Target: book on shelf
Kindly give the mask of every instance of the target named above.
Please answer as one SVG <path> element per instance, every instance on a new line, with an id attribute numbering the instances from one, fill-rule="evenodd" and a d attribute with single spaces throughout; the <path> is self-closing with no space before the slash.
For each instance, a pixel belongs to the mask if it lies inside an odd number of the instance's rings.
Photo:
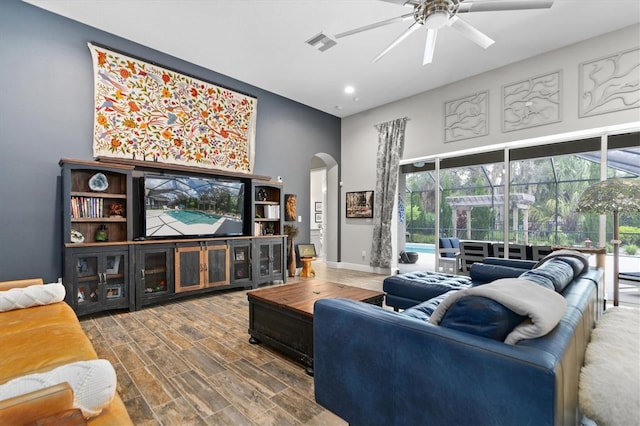
<path id="1" fill-rule="evenodd" d="M 280 206 L 278 205 L 268 205 L 263 207 L 265 207 L 265 218 L 270 219 L 279 219 L 280 217 Z"/>
<path id="2" fill-rule="evenodd" d="M 103 205 L 104 205 L 102 198 L 76 196 L 72 196 L 71 199 L 71 217 L 75 219 L 80 218 L 102 218 L 104 211 Z"/>

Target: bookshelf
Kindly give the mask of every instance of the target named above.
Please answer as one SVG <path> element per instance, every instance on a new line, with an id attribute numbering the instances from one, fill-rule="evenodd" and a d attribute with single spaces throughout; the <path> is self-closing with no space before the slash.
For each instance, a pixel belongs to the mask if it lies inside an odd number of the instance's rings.
<path id="1" fill-rule="evenodd" d="M 66 245 L 91 244 L 99 244 L 109 242 L 125 242 L 132 239 L 132 232 L 130 216 L 131 206 L 132 166 L 105 165 L 89 161 L 63 159 L 59 162 L 62 169 L 63 195 L 63 240 Z"/>
<path id="2" fill-rule="evenodd" d="M 276 235 L 282 235 L 283 229 L 283 216 L 282 212 L 284 197 L 282 184 L 277 182 L 253 181 L 253 194 L 254 198 L 253 203 L 253 236 Z"/>

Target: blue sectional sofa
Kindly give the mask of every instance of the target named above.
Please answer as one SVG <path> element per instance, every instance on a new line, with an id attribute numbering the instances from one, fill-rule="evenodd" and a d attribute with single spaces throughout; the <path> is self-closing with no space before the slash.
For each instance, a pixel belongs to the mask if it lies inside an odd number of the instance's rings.
<path id="1" fill-rule="evenodd" d="M 484 259 L 481 263 L 474 263 L 470 269 L 470 276 L 424 271 L 418 271 L 389 276 L 383 280 L 383 290 L 385 294 L 385 303 L 396 310 L 409 308 L 430 299 L 453 290 L 460 290 L 471 286 L 489 282 L 496 279 L 508 277 L 517 277 L 526 270 L 533 268 L 537 262 L 522 260 L 505 259 L 489 257 Z"/>
<path id="2" fill-rule="evenodd" d="M 563 308 L 557 308 L 558 323 L 544 335 L 508 344 L 503 341 L 504 333 L 527 318 L 490 299 L 470 295 L 458 299 L 437 326 L 428 321 L 442 300 L 458 292 L 467 292 L 480 287 L 452 291 L 399 312 L 345 299 L 323 299 L 316 302 L 314 312 L 314 376 L 316 401 L 353 425 L 578 425 L 581 417 L 578 405 L 578 380 L 590 334 L 601 311 L 602 271 L 574 260 L 582 255 L 569 253 L 546 261 L 531 270 L 522 269 L 517 282 L 525 281 L 527 286 L 547 286 L 546 295 L 561 299 Z M 507 285 L 514 278 L 509 278 L 477 286 Z"/>
<path id="3" fill-rule="evenodd" d="M 471 285 L 471 281 L 469 277 L 450 274 L 429 272 L 416 271 L 395 275 L 388 277 L 383 280 L 383 290 L 385 293 L 385 301 L 386 305 L 394 308 L 395 310 L 408 308 L 452 290 L 456 290 L 466 288 Z"/>

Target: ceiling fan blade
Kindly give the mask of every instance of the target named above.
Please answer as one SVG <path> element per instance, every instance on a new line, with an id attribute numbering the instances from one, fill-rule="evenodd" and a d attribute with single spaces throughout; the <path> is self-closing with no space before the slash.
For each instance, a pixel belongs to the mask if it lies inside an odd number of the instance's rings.
<path id="1" fill-rule="evenodd" d="M 415 22 L 408 28 L 397 38 L 385 49 L 377 56 L 371 61 L 374 63 L 380 59 L 400 43 L 412 33 L 423 25 L 417 22 Z"/>
<path id="2" fill-rule="evenodd" d="M 381 0 L 385 2 L 396 4 L 404 6 L 412 6 L 421 3 L 421 1 L 419 0 Z"/>
<path id="3" fill-rule="evenodd" d="M 480 46 L 485 49 L 492 45 L 494 41 L 471 25 L 457 16 L 452 16 L 449 20 L 447 24 L 457 30 L 461 33 L 467 38 Z"/>
<path id="4" fill-rule="evenodd" d="M 398 22 L 404 21 L 413 18 L 413 13 L 409 13 L 401 16 L 388 19 L 360 27 L 347 31 L 337 34 L 334 36 L 336 39 L 348 36 L 362 32 L 377 28 Z"/>
<path id="5" fill-rule="evenodd" d="M 432 62 L 433 56 L 435 49 L 437 35 L 438 29 L 428 29 L 423 60 L 423 65 L 426 65 Z"/>
<path id="6" fill-rule="evenodd" d="M 479 12 L 492 11 L 525 10 L 530 9 L 542 9 L 551 8 L 553 4 L 553 0 L 504 0 L 502 1 L 496 0 L 478 1 L 468 0 L 461 3 L 458 8 L 457 13 Z"/>

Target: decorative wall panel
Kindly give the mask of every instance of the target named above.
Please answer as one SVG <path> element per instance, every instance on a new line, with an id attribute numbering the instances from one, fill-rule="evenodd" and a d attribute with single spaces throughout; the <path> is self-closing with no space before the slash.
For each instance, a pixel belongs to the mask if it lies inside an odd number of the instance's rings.
<path id="1" fill-rule="evenodd" d="M 622 52 L 581 64 L 579 76 L 580 90 L 579 111 L 580 117 L 583 117 L 640 107 L 640 48 Z"/>
<path id="2" fill-rule="evenodd" d="M 507 132 L 561 121 L 561 70 L 542 76 L 536 77 L 503 87 L 503 131 Z"/>
<path id="3" fill-rule="evenodd" d="M 488 135 L 488 104 L 489 94 L 487 90 L 479 93 L 444 103 L 444 141 L 448 142 Z"/>
<path id="4" fill-rule="evenodd" d="M 95 157 L 104 156 L 203 167 L 235 172 L 252 173 L 253 165 L 257 103 L 257 98 L 222 87 L 89 43 L 89 47 L 93 58 L 95 90 L 95 110 L 93 152 Z"/>

